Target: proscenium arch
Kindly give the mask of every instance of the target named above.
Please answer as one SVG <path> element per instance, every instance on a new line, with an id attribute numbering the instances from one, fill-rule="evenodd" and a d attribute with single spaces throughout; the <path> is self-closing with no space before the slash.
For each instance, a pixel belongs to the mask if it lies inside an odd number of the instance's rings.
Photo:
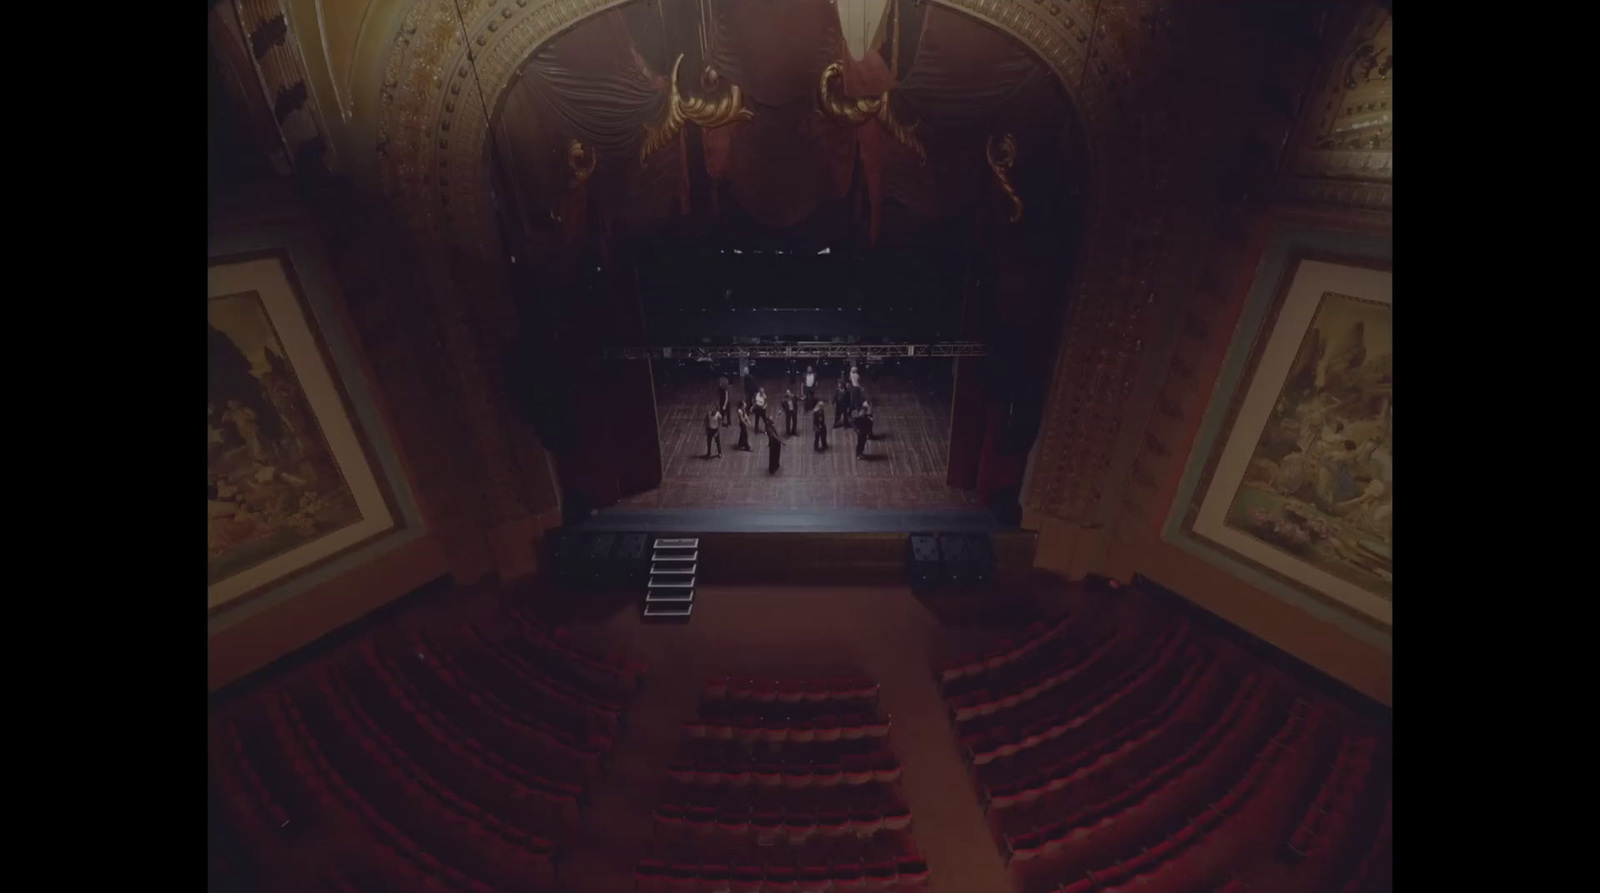
<path id="1" fill-rule="evenodd" d="M 1084 132 L 1088 174 L 1086 231 L 1039 438 L 1039 458 L 1023 501 L 1030 508 L 1065 520 L 1094 523 L 1116 438 L 1120 409 L 1140 360 L 1141 331 L 1168 253 L 1165 207 L 1172 174 L 1170 147 L 1178 116 L 1160 68 L 1174 0 L 927 0 L 987 23 L 1017 41 L 1045 63 L 1059 81 Z M 492 214 L 487 144 L 491 122 L 483 103 L 497 109 L 522 64 L 551 40 L 585 20 L 637 0 L 417 0 L 391 37 L 380 94 L 377 148 L 382 185 L 429 243 L 487 262 L 498 256 L 499 235 Z M 457 288 L 482 291 L 482 282 Z M 435 271 L 449 268 L 437 257 Z"/>

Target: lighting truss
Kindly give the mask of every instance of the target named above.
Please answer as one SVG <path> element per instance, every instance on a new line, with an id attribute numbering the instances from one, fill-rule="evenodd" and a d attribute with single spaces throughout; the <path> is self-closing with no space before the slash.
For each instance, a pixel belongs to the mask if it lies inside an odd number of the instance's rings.
<path id="1" fill-rule="evenodd" d="M 604 349 L 604 357 L 611 359 L 679 359 L 706 360 L 756 358 L 760 359 L 853 358 L 880 360 L 901 357 L 982 357 L 987 355 L 986 345 L 976 342 L 950 342 L 926 344 L 841 344 L 829 342 L 805 343 L 794 344 L 750 345 L 711 345 L 672 347 L 613 347 Z"/>

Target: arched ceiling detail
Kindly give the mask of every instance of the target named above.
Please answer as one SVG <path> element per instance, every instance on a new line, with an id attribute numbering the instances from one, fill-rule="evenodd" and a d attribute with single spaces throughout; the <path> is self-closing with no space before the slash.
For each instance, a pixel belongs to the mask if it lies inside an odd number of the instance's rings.
<path id="1" fill-rule="evenodd" d="M 1168 256 L 1168 197 L 1173 177 L 1170 150 L 1178 141 L 1179 106 L 1169 87 L 1175 3 L 1170 0 L 930 0 L 990 24 L 1031 49 L 1060 80 L 1084 127 L 1090 168 L 1088 234 L 1057 359 L 1036 467 L 1024 504 L 1058 518 L 1089 523 L 1094 517 L 1120 422 L 1121 405 L 1132 384 L 1159 269 Z M 489 121 L 465 49 L 471 44 L 484 99 L 492 109 L 525 59 L 552 38 L 588 17 L 625 4 L 626 0 L 417 0 L 392 38 L 382 82 L 376 146 L 382 184 L 418 228 L 439 235 L 452 252 L 486 260 L 496 255 L 485 147 Z M 456 282 L 476 302 L 509 300 L 484 294 L 481 280 L 472 287 Z M 435 277 L 434 288 L 450 288 L 447 272 Z"/>

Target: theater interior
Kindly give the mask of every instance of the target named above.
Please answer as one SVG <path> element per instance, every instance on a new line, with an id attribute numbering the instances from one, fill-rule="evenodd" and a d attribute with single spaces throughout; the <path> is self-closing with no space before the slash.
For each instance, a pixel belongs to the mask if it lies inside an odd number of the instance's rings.
<path id="1" fill-rule="evenodd" d="M 930 890 L 936 893 L 1389 893 L 1392 889 L 1392 22 L 1385 0 L 208 0 L 208 880 L 211 891 L 323 893 L 803 893 Z"/>

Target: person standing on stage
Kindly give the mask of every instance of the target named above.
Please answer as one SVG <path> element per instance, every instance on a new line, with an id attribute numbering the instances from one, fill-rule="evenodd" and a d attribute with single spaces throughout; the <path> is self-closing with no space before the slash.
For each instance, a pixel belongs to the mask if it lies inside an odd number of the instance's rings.
<path id="1" fill-rule="evenodd" d="M 729 402 L 728 381 L 724 375 L 718 378 L 718 401 L 717 406 L 723 426 L 731 423 Z"/>
<path id="2" fill-rule="evenodd" d="M 860 387 L 860 374 L 858 366 L 852 365 L 849 372 L 850 385 L 853 390 L 858 390 Z"/>
<path id="3" fill-rule="evenodd" d="M 714 403 L 706 416 L 705 422 L 707 443 L 705 458 L 711 458 L 713 444 L 716 451 L 715 456 L 721 459 L 722 453 L 720 442 L 721 408 Z"/>
<path id="4" fill-rule="evenodd" d="M 827 439 L 828 426 L 826 422 L 826 414 L 824 405 L 819 402 L 814 405 L 812 411 L 814 434 L 814 451 L 819 452 L 828 450 Z"/>
<path id="5" fill-rule="evenodd" d="M 766 424 L 767 418 L 767 399 L 763 388 L 758 388 L 755 396 L 753 417 L 757 433 L 763 433 L 770 427 Z"/>
<path id="6" fill-rule="evenodd" d="M 853 413 L 853 424 L 856 434 L 856 459 L 865 459 L 865 450 L 870 423 L 867 414 L 867 409 L 864 405 Z"/>
<path id="7" fill-rule="evenodd" d="M 746 363 L 742 371 L 743 388 L 746 395 L 746 404 L 752 404 L 758 389 L 757 380 L 750 370 L 748 363 Z"/>
<path id="8" fill-rule="evenodd" d="M 745 404 L 742 400 L 737 409 L 737 417 L 739 425 L 739 439 L 735 448 L 745 451 L 751 451 L 748 439 L 748 426 L 750 422 L 750 417 L 747 412 Z"/>
<path id="9" fill-rule="evenodd" d="M 845 379 L 841 376 L 838 383 L 838 388 L 834 400 L 835 414 L 833 428 L 846 427 L 848 423 L 850 409 L 849 402 L 849 392 L 846 386 Z"/>
<path id="10" fill-rule="evenodd" d="M 787 390 L 784 398 L 781 402 L 781 406 L 785 419 L 785 437 L 797 435 L 797 418 L 798 410 L 797 401 L 791 390 Z"/>
<path id="11" fill-rule="evenodd" d="M 805 408 L 807 412 L 811 411 L 817 401 L 816 399 L 815 388 L 816 377 L 814 367 L 808 365 L 806 369 L 803 388 L 803 394 L 805 402 Z"/>
<path id="12" fill-rule="evenodd" d="M 780 462 L 780 453 L 784 443 L 777 435 L 774 425 L 770 419 L 765 419 L 765 432 L 768 438 L 769 466 L 769 474 L 775 474 L 779 468 Z"/>

